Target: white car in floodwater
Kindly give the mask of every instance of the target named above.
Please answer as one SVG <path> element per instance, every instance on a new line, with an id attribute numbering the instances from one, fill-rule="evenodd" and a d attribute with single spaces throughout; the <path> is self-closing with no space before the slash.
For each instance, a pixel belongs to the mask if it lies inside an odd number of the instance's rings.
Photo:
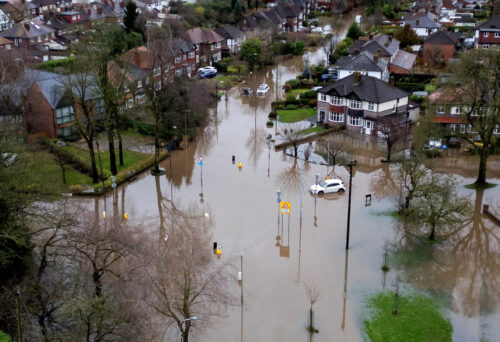
<path id="1" fill-rule="evenodd" d="M 345 190 L 345 186 L 342 181 L 343 180 L 337 179 L 328 179 L 321 182 L 317 185 L 315 184 L 310 187 L 310 192 L 313 194 L 322 195 L 328 193 L 340 192 L 344 192 Z"/>
<path id="2" fill-rule="evenodd" d="M 256 92 L 257 95 L 262 96 L 267 95 L 267 94 L 269 91 L 269 86 L 266 84 L 261 84 L 258 88 Z"/>

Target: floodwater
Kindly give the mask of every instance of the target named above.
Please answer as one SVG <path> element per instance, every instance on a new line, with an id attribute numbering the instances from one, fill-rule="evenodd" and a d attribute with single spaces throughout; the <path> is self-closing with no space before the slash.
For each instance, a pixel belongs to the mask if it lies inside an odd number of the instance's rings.
<path id="1" fill-rule="evenodd" d="M 274 146 L 266 144 L 266 135 L 275 133 L 275 128 L 265 128 L 270 106 L 282 84 L 303 70 L 305 59 L 314 60 L 321 51 L 281 62 L 278 66 L 250 75 L 246 85 L 256 89 L 258 84 L 267 83 L 272 91 L 264 98 L 240 96 L 243 84 L 233 87 L 220 102 L 196 141 L 189 144 L 188 149 L 175 151 L 172 157 L 161 163 L 167 174 L 157 179 L 146 172 L 136 180 L 117 188 L 118 201 L 114 215 L 127 213 L 131 224 L 148 221 L 144 234 L 159 234 L 161 208 L 158 197 L 170 199 L 179 207 L 196 206 L 208 214 L 213 222 L 212 240 L 222 245 L 222 259 L 234 258 L 239 266 L 240 253 L 243 252 L 243 307 L 239 299 L 241 288 L 234 275 L 233 291 L 237 299 L 214 325 L 196 335 L 192 340 L 213 342 L 228 341 L 364 341 L 362 324 L 366 313 L 364 302 L 369 295 L 385 289 L 393 289 L 396 273 L 402 278 L 402 291 L 422 291 L 438 301 L 453 324 L 455 341 L 479 341 L 482 336 L 491 341 L 500 334 L 500 326 L 493 324 L 500 320 L 500 248 L 499 244 L 500 228 L 481 213 L 482 204 L 500 205 L 500 191 L 493 189 L 475 193 L 461 186 L 474 181 L 476 159 L 453 156 L 440 159 L 439 167 L 445 171 L 455 173 L 462 193 L 470 195 L 475 208 L 473 217 L 445 243 L 437 246 L 417 263 L 398 262 L 385 276 L 381 270 L 385 246 L 390 246 L 391 253 L 417 253 L 422 250 L 412 244 L 392 217 L 383 214 L 395 208 L 391 201 L 374 196 L 371 206 L 365 206 L 365 195 L 371 193 L 372 180 L 375 176 L 383 182 L 391 182 L 389 166 L 379 162 L 384 155 L 383 146 L 366 136 L 341 136 L 337 138 L 349 148 L 358 162 L 353 171 L 352 201 L 349 252 L 345 251 L 348 201 L 347 193 L 314 198 L 307 190 L 315 181 L 315 175 L 326 176 L 327 166 L 299 161 L 280 152 L 274 152 Z M 314 324 L 319 332 L 311 337 L 307 331 L 309 304 L 305 286 L 318 290 L 319 298 L 314 305 Z M 491 157 L 488 174 L 490 181 L 500 183 L 500 159 Z M 291 202 L 291 215 L 280 218 L 276 194 L 279 188 L 282 200 Z M 348 167 L 335 166 L 335 175 L 349 183 Z M 112 200 L 109 194 L 105 205 L 112 207 Z M 236 163 L 231 161 L 234 154 Z"/>

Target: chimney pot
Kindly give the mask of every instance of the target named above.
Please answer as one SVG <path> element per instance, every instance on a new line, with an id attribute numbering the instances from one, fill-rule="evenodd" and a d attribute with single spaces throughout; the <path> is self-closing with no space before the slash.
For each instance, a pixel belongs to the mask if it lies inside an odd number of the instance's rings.
<path id="1" fill-rule="evenodd" d="M 372 40 L 373 38 L 373 33 L 370 33 L 369 36 L 369 40 Z"/>
<path id="2" fill-rule="evenodd" d="M 373 60 L 377 65 L 379 61 L 379 56 L 378 55 L 374 55 L 373 58 Z"/>
<path id="3" fill-rule="evenodd" d="M 361 75 L 360 72 L 356 71 L 354 74 L 354 85 L 358 85 L 359 84 L 361 79 Z"/>
<path id="4" fill-rule="evenodd" d="M 395 84 L 395 80 L 394 76 L 391 76 L 389 79 L 389 85 L 394 86 Z"/>
<path id="5" fill-rule="evenodd" d="M 355 57 L 356 56 L 360 54 L 360 49 L 358 48 L 356 48 L 354 52 Z"/>
<path id="6" fill-rule="evenodd" d="M 98 13 L 101 14 L 103 13 L 103 8 L 101 7 L 98 8 Z"/>
<path id="7" fill-rule="evenodd" d="M 419 26 L 420 24 L 420 19 L 416 19 L 416 26 Z"/>
<path id="8" fill-rule="evenodd" d="M 87 12 L 90 17 L 91 13 L 91 9 L 89 9 L 91 8 L 87 9 Z"/>

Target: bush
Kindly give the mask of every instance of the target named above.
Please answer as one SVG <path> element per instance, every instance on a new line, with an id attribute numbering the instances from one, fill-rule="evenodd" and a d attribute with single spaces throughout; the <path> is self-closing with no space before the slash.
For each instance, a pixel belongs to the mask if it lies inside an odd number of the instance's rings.
<path id="1" fill-rule="evenodd" d="M 346 37 L 353 39 L 351 40 L 356 40 L 361 36 L 363 36 L 367 34 L 361 30 L 361 29 L 356 22 L 353 21 L 350 25 L 347 32 Z"/>
<path id="2" fill-rule="evenodd" d="M 289 103 L 295 103 L 296 101 L 296 96 L 293 94 L 288 94 L 286 98 L 286 102 Z"/>
<path id="3" fill-rule="evenodd" d="M 283 84 L 283 88 L 285 92 L 290 92 L 288 91 L 292 90 L 292 86 L 289 84 L 285 84 L 284 86 Z"/>
<path id="4" fill-rule="evenodd" d="M 423 91 L 425 88 L 425 84 L 421 83 L 411 83 L 399 82 L 395 82 L 395 86 L 399 88 L 410 92 L 417 91 Z"/>
<path id="5" fill-rule="evenodd" d="M 239 69 L 236 69 L 238 68 L 232 66 L 228 66 L 227 68 L 227 72 L 232 73 L 239 73 Z"/>
<path id="6" fill-rule="evenodd" d="M 296 109 L 298 108 L 297 105 L 292 104 L 288 104 L 287 106 L 286 104 L 286 109 Z"/>
<path id="7" fill-rule="evenodd" d="M 309 91 L 302 93 L 298 96 L 302 99 L 302 98 L 307 99 L 316 99 L 317 97 L 317 92 L 310 90 Z"/>
<path id="8" fill-rule="evenodd" d="M 425 153 L 426 157 L 431 158 L 436 158 L 441 156 L 441 151 L 437 149 L 431 149 L 429 150 L 425 150 Z"/>
<path id="9" fill-rule="evenodd" d="M 10 336 L 2 331 L 0 331 L 0 342 L 12 342 L 12 340 Z"/>
<path id="10" fill-rule="evenodd" d="M 277 115 L 277 113 L 275 112 L 271 112 L 268 116 L 269 119 L 276 119 Z"/>
<path id="11" fill-rule="evenodd" d="M 309 106 L 314 108 L 315 107 L 317 106 L 317 99 L 311 99 L 310 101 L 309 99 L 309 104 L 308 104 Z"/>
<path id="12" fill-rule="evenodd" d="M 273 121 L 267 121 L 266 124 L 267 127 L 273 127 L 274 125 Z"/>
<path id="13" fill-rule="evenodd" d="M 291 89 L 296 89 L 301 87 L 301 82 L 297 79 L 292 79 L 287 81 L 286 80 L 285 85 L 288 84 L 291 86 Z"/>
<path id="14" fill-rule="evenodd" d="M 154 136 L 155 134 L 155 127 L 154 125 L 135 120 L 133 120 L 129 118 L 125 118 L 125 123 L 127 128 L 130 128 L 134 130 L 143 135 Z"/>
<path id="15" fill-rule="evenodd" d="M 300 97 L 299 102 L 302 106 L 308 106 L 310 101 L 310 99 L 306 98 L 301 98 Z"/>

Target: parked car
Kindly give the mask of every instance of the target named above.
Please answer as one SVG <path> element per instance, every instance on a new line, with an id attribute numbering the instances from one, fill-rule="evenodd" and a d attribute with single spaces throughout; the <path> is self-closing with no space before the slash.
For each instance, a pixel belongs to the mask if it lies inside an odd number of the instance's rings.
<path id="1" fill-rule="evenodd" d="M 206 66 L 198 69 L 198 78 L 212 78 L 216 76 L 217 74 L 217 69 L 214 67 L 210 66 Z"/>
<path id="2" fill-rule="evenodd" d="M 325 25 L 323 28 L 323 32 L 326 36 L 327 35 L 332 33 L 331 25 Z"/>
<path id="3" fill-rule="evenodd" d="M 260 96 L 266 95 L 269 91 L 269 86 L 266 84 L 261 84 L 258 88 L 256 92 L 257 95 L 262 95 Z"/>
<path id="4" fill-rule="evenodd" d="M 446 145 L 451 148 L 456 148 L 460 147 L 461 143 L 460 138 L 453 136 L 451 136 L 446 138 Z"/>
<path id="5" fill-rule="evenodd" d="M 323 31 L 321 27 L 316 27 L 312 29 L 311 32 L 312 33 L 321 33 L 322 35 Z"/>
<path id="6" fill-rule="evenodd" d="M 328 68 L 328 74 L 337 75 L 337 67 L 333 66 L 332 66 Z"/>
<path id="7" fill-rule="evenodd" d="M 440 140 L 429 140 L 424 146 L 425 149 L 441 149 L 442 147 L 442 141 Z"/>
<path id="8" fill-rule="evenodd" d="M 243 89 L 242 87 L 242 96 L 248 96 L 252 95 L 253 91 L 253 89 L 252 88 L 248 88 L 244 87 Z"/>
<path id="9" fill-rule="evenodd" d="M 324 74 L 321 76 L 321 80 L 325 82 L 332 80 L 336 80 L 338 77 L 336 75 L 332 74 Z"/>
<path id="10" fill-rule="evenodd" d="M 321 195 L 327 193 L 340 192 L 344 192 L 345 190 L 345 186 L 342 181 L 343 180 L 337 179 L 328 179 L 321 182 L 317 185 L 315 184 L 310 187 L 310 191 L 312 194 L 316 194 Z"/>

